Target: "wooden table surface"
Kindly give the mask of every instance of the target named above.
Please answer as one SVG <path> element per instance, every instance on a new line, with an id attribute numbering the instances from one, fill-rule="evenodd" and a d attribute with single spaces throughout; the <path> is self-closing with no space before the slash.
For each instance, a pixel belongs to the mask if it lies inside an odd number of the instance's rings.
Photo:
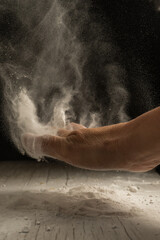
<path id="1" fill-rule="evenodd" d="M 100 172 L 83 170 L 74 168 L 54 161 L 49 163 L 44 162 L 24 161 L 2 161 L 0 164 L 0 240 L 99 240 L 149 240 L 160 239 L 160 176 L 153 171 L 148 173 L 131 173 L 114 171 Z"/>

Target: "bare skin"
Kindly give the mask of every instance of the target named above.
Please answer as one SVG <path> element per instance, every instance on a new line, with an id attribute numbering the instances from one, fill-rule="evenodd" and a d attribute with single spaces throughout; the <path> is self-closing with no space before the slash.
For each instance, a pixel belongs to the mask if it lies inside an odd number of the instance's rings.
<path id="1" fill-rule="evenodd" d="M 71 123 L 73 130 L 60 129 L 58 132 L 58 136 L 37 136 L 35 143 L 41 146 L 41 150 L 44 156 L 48 156 L 60 160 L 77 167 L 96 170 L 119 170 L 143 172 L 148 171 L 160 164 L 160 106 L 128 122 L 97 128 L 86 128 L 80 124 Z M 35 136 L 30 134 L 26 134 L 22 137 L 27 145 L 27 140 L 32 141 Z"/>

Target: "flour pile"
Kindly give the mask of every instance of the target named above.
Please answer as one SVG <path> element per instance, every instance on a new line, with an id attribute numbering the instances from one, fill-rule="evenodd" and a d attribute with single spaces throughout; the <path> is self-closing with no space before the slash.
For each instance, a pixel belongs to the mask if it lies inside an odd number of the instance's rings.
<path id="1" fill-rule="evenodd" d="M 115 216 L 130 217 L 136 216 L 137 213 L 135 208 L 131 205 L 127 203 L 127 199 L 125 199 L 125 203 L 121 201 L 122 196 L 113 191 L 109 190 L 104 187 L 95 187 L 91 186 L 79 185 L 80 186 L 70 188 L 66 187 L 61 188 L 47 191 L 42 191 L 24 192 L 23 196 L 19 193 L 15 193 L 14 195 L 8 203 L 10 209 L 18 210 L 25 209 L 29 211 L 36 209 L 48 211 L 52 215 L 59 217 L 77 217 L 100 218 L 107 218 L 111 216 Z M 117 199 L 113 201 L 113 195 Z M 0 202 L 3 204 L 3 201 Z M 137 210 L 140 212 L 140 209 Z M 39 222 L 36 223 L 39 225 Z"/>

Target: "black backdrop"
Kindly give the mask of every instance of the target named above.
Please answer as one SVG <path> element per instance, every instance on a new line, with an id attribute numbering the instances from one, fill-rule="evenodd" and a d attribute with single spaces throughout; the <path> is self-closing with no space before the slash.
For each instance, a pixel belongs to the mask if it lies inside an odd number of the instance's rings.
<path id="1" fill-rule="evenodd" d="M 92 0 L 92 8 L 93 14 L 103 16 L 102 18 L 105 19 L 105 16 L 109 17 L 111 26 L 114 30 L 117 43 L 123 53 L 124 64 L 127 71 L 127 87 L 130 94 L 130 99 L 127 110 L 130 117 L 134 118 L 150 109 L 160 105 L 160 68 L 159 70 L 160 62 L 160 13 L 156 11 L 154 5 L 150 2 L 146 0 Z M 1 55 L 0 60 L 2 64 L 5 60 L 2 55 L 3 42 L 13 38 L 13 41 L 21 41 L 21 31 L 25 31 L 24 27 L 17 19 L 14 12 L 9 8 L 4 10 L 2 6 L 6 5 L 5 1 L 1 0 L 0 3 L 0 46 L 1 48 L 0 53 Z M 0 147 L 2 155 L 0 160 L 5 160 L 24 159 L 24 156 L 21 156 L 15 148 L 7 136 L 8 130 L 5 123 L 3 111 L 5 107 L 3 99 L 3 83 L 0 72 L 0 124 Z M 142 89 L 149 85 L 149 90 L 151 94 L 152 103 L 145 97 Z M 99 87 L 94 91 L 103 91 L 100 84 Z M 46 1 L 46 6 L 49 1 Z M 104 33 L 105 31 L 105 25 L 104 27 Z M 91 67 L 90 71 L 92 71 Z"/>

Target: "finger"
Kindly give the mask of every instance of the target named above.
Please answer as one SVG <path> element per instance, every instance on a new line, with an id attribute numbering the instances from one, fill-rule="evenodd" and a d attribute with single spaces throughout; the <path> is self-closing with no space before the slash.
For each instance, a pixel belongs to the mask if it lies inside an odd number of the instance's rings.
<path id="1" fill-rule="evenodd" d="M 63 137 L 67 137 L 68 135 L 69 134 L 73 131 L 69 130 L 63 129 L 60 129 L 57 131 L 57 135 Z"/>
<path id="2" fill-rule="evenodd" d="M 22 144 L 27 154 L 34 158 L 39 159 L 45 156 L 52 157 L 57 159 L 62 160 L 64 154 L 63 149 L 65 149 L 66 148 L 62 145 L 65 145 L 65 140 L 64 138 L 47 135 L 41 136 L 37 136 L 29 133 L 27 134 L 22 135 Z"/>
<path id="3" fill-rule="evenodd" d="M 73 122 L 69 124 L 71 125 L 73 130 L 83 129 L 87 128 L 81 124 L 78 124 Z"/>

